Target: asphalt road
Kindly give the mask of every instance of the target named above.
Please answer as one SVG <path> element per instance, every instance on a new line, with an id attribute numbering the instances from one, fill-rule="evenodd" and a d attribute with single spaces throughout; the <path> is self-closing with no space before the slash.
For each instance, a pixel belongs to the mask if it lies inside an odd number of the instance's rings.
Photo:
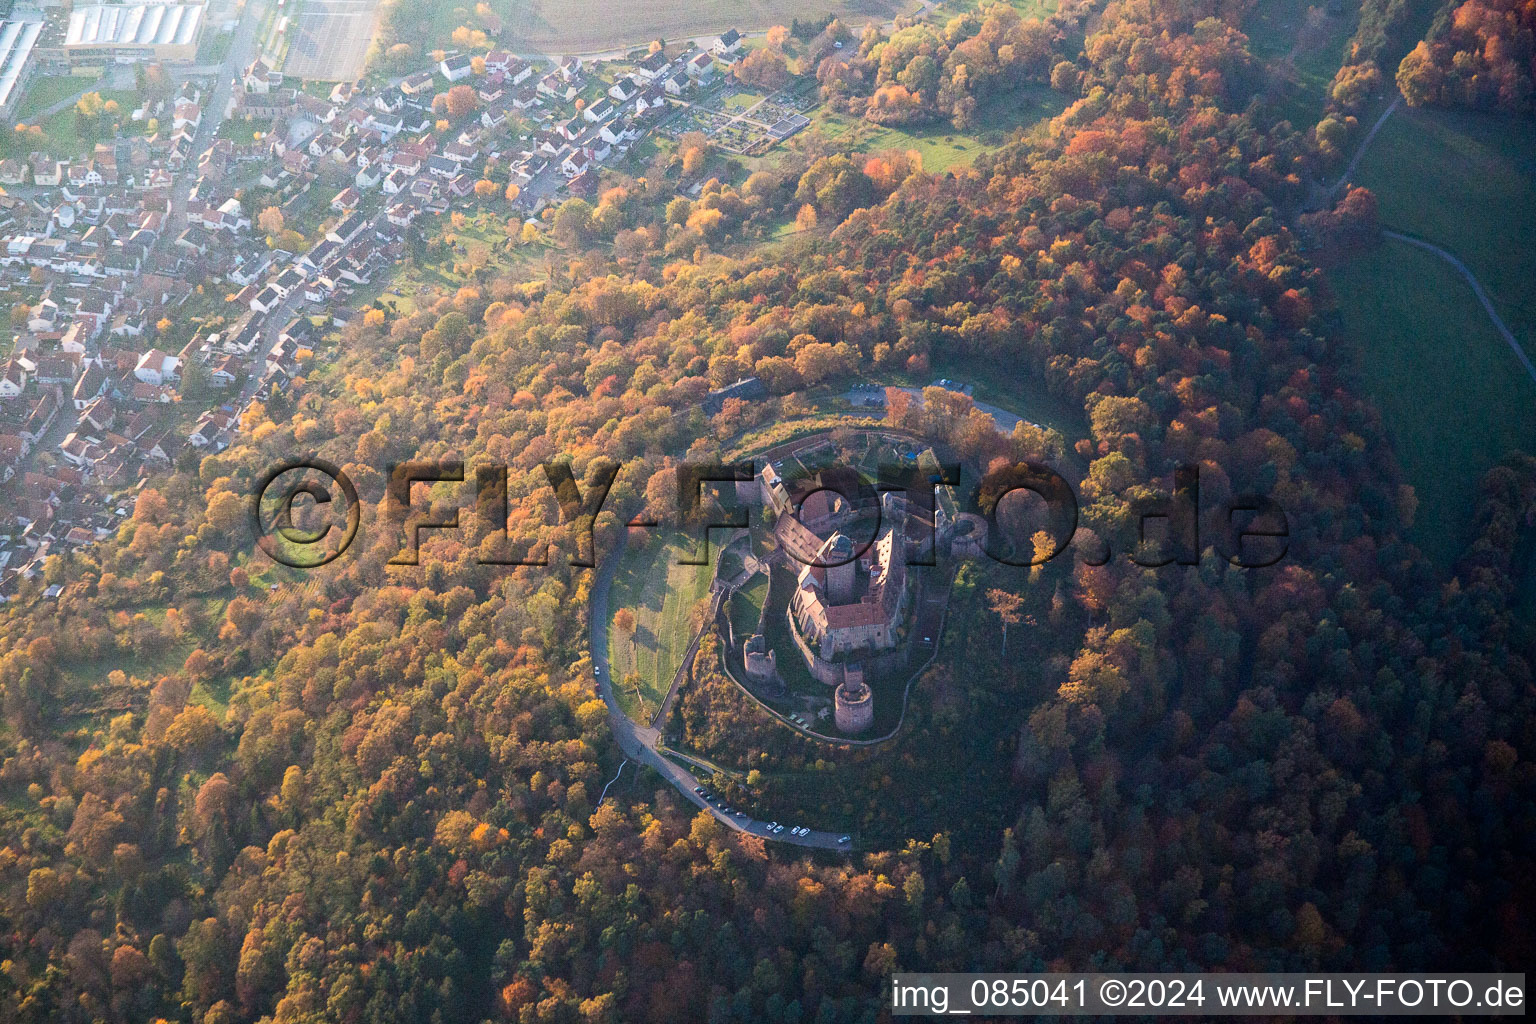
<path id="1" fill-rule="evenodd" d="M 1468 283 L 1496 329 L 1504 339 L 1532 380 L 1536 382 L 1536 367 L 1498 312 L 1481 284 L 1468 267 L 1454 254 L 1443 248 L 1423 240 L 1391 230 L 1382 230 L 1385 237 L 1409 244 L 1429 252 L 1448 263 L 1461 274 Z"/>
<path id="2" fill-rule="evenodd" d="M 256 56 L 257 31 L 264 19 L 267 6 L 273 0 L 247 0 L 234 33 L 234 37 L 222 65 L 214 71 L 209 95 L 204 106 L 204 114 L 194 138 L 193 155 L 178 178 L 172 193 L 172 222 L 178 230 L 166 232 L 166 239 L 173 239 L 185 222 L 188 190 L 197 173 L 197 159 L 213 142 L 226 116 L 234 88 L 233 81 Z"/>
<path id="3" fill-rule="evenodd" d="M 616 700 L 611 683 L 611 671 L 607 655 L 607 624 L 609 620 L 609 591 L 622 555 L 620 548 L 611 553 L 599 569 L 590 604 L 591 654 L 600 694 L 608 708 L 610 726 L 626 757 L 654 769 L 696 806 L 709 812 L 721 823 L 734 830 L 777 842 L 818 849 L 847 850 L 851 847 L 837 842 L 844 833 L 813 830 L 803 836 L 791 836 L 789 830 L 799 822 L 783 822 L 784 830 L 771 834 L 768 822 L 748 817 L 725 813 L 694 791 L 702 786 L 694 775 L 659 752 L 660 730 L 637 724 L 624 713 Z"/>

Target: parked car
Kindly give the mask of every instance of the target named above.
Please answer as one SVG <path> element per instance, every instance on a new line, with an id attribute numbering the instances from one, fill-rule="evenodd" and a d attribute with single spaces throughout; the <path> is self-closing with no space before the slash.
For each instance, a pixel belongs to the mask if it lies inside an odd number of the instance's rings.
<path id="1" fill-rule="evenodd" d="M 850 843 L 851 837 L 847 835 L 843 835 L 837 840 L 838 844 L 842 845 L 846 845 Z"/>

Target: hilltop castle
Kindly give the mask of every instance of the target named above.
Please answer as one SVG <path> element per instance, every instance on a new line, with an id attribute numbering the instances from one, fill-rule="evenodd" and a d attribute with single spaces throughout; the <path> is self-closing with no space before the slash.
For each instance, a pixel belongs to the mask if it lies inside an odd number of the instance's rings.
<path id="1" fill-rule="evenodd" d="M 814 645 L 822 659 L 830 661 L 861 651 L 886 651 L 896 646 L 897 630 L 907 608 L 907 584 L 904 551 L 898 540 L 902 531 L 888 525 L 862 555 L 856 555 L 854 541 L 840 530 L 820 544 L 812 563 L 801 568 L 789 609 L 795 625 L 808 644 Z"/>

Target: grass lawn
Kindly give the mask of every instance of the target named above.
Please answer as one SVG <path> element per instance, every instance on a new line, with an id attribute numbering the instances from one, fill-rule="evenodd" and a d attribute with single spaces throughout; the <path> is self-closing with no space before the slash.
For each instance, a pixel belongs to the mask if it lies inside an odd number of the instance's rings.
<path id="1" fill-rule="evenodd" d="M 609 626 L 609 658 L 615 693 L 626 714 L 638 721 L 648 722 L 657 711 L 692 639 L 691 610 L 708 593 L 712 566 L 679 565 L 682 559 L 693 555 L 693 542 L 679 531 L 659 531 L 644 546 L 627 550 L 613 582 L 610 603 L 612 610 L 628 609 L 636 616 L 633 636 Z M 638 687 L 624 684 L 632 673 L 639 676 Z"/>
<path id="2" fill-rule="evenodd" d="M 1302 0 L 1267 0 L 1254 6 L 1243 27 L 1250 38 L 1250 51 L 1259 59 L 1282 63 L 1291 57 L 1290 67 L 1285 73 L 1290 84 L 1275 108 L 1277 117 L 1291 122 L 1294 127 L 1305 131 L 1322 118 L 1328 89 L 1345 56 L 1346 47 L 1355 30 L 1357 19 L 1351 16 L 1332 16 L 1320 18 L 1308 25 L 1308 7 L 1321 6 Z"/>
<path id="3" fill-rule="evenodd" d="M 73 105 L 40 121 L 39 126 L 48 137 L 48 151 L 54 155 L 63 157 L 88 155 L 96 143 L 112 141 L 109 124 L 104 131 L 82 134 L 76 109 Z M 121 109 L 123 121 L 122 131 L 124 135 L 142 133 L 143 127 L 127 120 L 128 115 L 139 103 L 139 94 L 133 90 L 98 89 L 103 101 L 115 100 Z"/>
<path id="4" fill-rule="evenodd" d="M 739 641 L 755 632 L 769 586 L 769 576 L 760 572 L 746 585 L 735 592 L 730 601 L 730 611 L 733 627 Z"/>
<path id="5" fill-rule="evenodd" d="M 1479 477 L 1512 448 L 1536 449 L 1536 389 L 1494 329 L 1468 286 L 1453 269 L 1429 254 L 1389 239 L 1379 250 L 1332 274 L 1347 331 L 1362 350 L 1365 381 L 1397 439 L 1403 466 L 1420 499 L 1415 539 L 1443 565 L 1455 557 L 1469 539 Z M 1427 239 L 1456 253 L 1475 273 L 1526 352 L 1536 351 L 1536 303 L 1529 282 L 1536 279 L 1536 257 L 1528 243 L 1536 232 L 1536 124 L 1506 116 L 1459 111 L 1401 109 L 1383 129 L 1358 169 L 1356 181 L 1376 193 L 1383 225 Z"/>
<path id="6" fill-rule="evenodd" d="M 99 71 L 88 75 L 52 75 L 35 77 L 28 86 L 12 118 L 15 123 L 29 123 L 37 113 L 82 91 L 94 88 L 100 80 Z"/>
<path id="7" fill-rule="evenodd" d="M 1469 266 L 1528 353 L 1536 352 L 1536 294 L 1530 284 L 1536 280 L 1536 249 L 1529 243 L 1536 234 L 1536 122 L 1505 115 L 1445 110 L 1413 110 L 1401 107 L 1380 133 L 1357 170 L 1357 182 L 1377 194 L 1382 224 L 1449 248 Z M 1467 292 L 1462 320 L 1485 319 L 1479 303 Z"/>
<path id="8" fill-rule="evenodd" d="M 726 111 L 735 114 L 740 114 L 753 107 L 765 98 L 763 94 L 750 92 L 736 92 L 724 100 L 722 106 Z"/>
<path id="9" fill-rule="evenodd" d="M 1001 148 L 1016 129 L 1028 129 L 1059 114 L 1066 106 L 1066 97 L 1043 86 L 1028 86 L 992 100 L 979 113 L 977 125 L 962 132 L 945 121 L 909 128 L 881 126 L 822 107 L 812 115 L 812 129 L 843 145 L 866 153 L 915 150 L 921 154 L 923 168 L 930 172 L 942 172 L 956 166 L 970 165 L 980 154 Z"/>
<path id="10" fill-rule="evenodd" d="M 1361 372 L 1368 393 L 1383 412 L 1407 478 L 1415 486 L 1419 503 L 1412 539 L 1444 566 L 1455 560 L 1471 537 L 1480 477 L 1511 450 L 1536 446 L 1536 387 L 1488 321 L 1467 284 L 1451 267 L 1425 251 L 1389 239 L 1379 248 L 1330 274 L 1340 302 L 1345 331 L 1359 348 Z"/>

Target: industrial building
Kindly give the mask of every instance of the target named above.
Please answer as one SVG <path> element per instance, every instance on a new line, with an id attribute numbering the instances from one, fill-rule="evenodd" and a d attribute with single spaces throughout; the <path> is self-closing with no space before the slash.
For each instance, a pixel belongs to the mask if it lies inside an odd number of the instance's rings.
<path id="1" fill-rule="evenodd" d="M 35 66 L 35 46 L 44 25 L 41 21 L 7 21 L 0 22 L 0 118 L 9 119 L 25 89 Z"/>
<path id="2" fill-rule="evenodd" d="M 137 61 L 192 62 L 196 55 L 206 20 L 206 5 L 201 3 L 141 3 L 118 5 L 93 4 L 77 6 L 70 12 L 57 51 L 72 64 L 132 63 Z"/>

